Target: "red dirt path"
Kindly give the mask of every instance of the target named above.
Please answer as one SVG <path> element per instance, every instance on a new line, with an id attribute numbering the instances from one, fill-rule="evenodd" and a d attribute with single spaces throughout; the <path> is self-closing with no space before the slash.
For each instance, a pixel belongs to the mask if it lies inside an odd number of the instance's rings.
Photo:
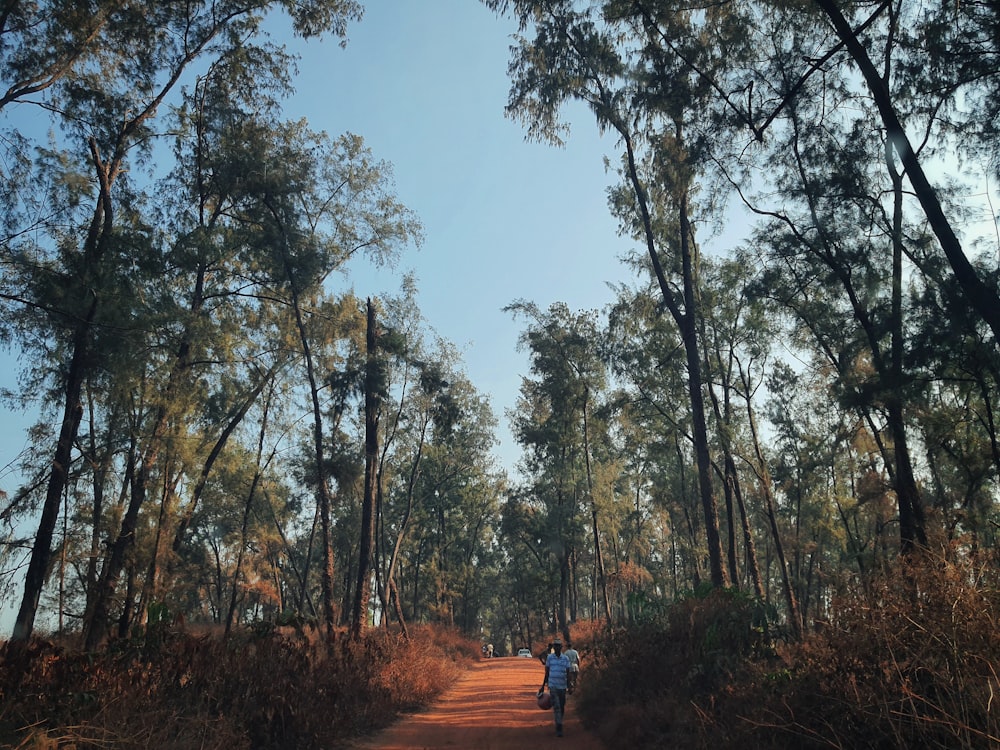
<path id="1" fill-rule="evenodd" d="M 509 657 L 482 660 L 465 673 L 434 705 L 422 712 L 406 716 L 385 731 L 353 746 L 357 750 L 427 750 L 433 748 L 456 750 L 530 750 L 561 747 L 567 750 L 603 750 L 603 745 L 580 724 L 573 695 L 569 697 L 564 723 L 564 738 L 556 738 L 552 711 L 541 711 L 535 703 L 535 695 L 544 675 L 544 669 L 537 659 Z"/>

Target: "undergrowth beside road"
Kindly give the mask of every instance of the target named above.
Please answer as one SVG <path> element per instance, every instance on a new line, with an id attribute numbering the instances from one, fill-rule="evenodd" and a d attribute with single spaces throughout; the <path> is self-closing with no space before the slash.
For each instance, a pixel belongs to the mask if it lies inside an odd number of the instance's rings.
<path id="1" fill-rule="evenodd" d="M 347 739 L 385 727 L 397 714 L 429 703 L 452 682 L 458 672 L 478 656 L 478 645 L 450 631 L 414 626 L 408 642 L 398 634 L 372 629 L 357 643 L 342 634 L 330 648 L 310 631 L 259 630 L 242 632 L 226 640 L 211 634 L 197 635 L 171 628 L 153 629 L 133 639 L 113 643 L 105 652 L 85 653 L 38 639 L 31 644 L 33 658 L 19 686 L 6 659 L 0 665 L 0 746 L 37 750 L 61 747 L 139 748 L 154 747 L 161 750 L 269 748 L 332 748 Z"/>
<path id="2" fill-rule="evenodd" d="M 713 590 L 690 595 L 642 623 L 595 637 L 589 670 L 577 698 L 580 714 L 610 747 L 765 750 L 903 748 L 994 749 L 1000 746 L 1000 679 L 1000 595 L 994 570 L 989 578 L 969 565 L 928 558 L 872 577 L 860 590 L 846 591 L 831 604 L 829 620 L 794 644 L 778 640 L 760 602 L 733 590 Z"/>

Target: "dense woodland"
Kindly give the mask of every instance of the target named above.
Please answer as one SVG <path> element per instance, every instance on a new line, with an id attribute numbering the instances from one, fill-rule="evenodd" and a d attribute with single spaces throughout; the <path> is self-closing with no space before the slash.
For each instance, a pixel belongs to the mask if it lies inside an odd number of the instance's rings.
<path id="1" fill-rule="evenodd" d="M 607 201 L 632 249 L 636 283 L 621 286 L 610 308 L 591 312 L 511 300 L 531 366 L 510 419 L 523 456 L 514 473 L 503 471 L 491 453 L 498 416 L 467 376 L 453 346 L 431 334 L 406 283 L 396 298 L 357 298 L 328 283 L 352 258 L 390 265 L 422 241 L 420 222 L 394 195 L 389 168 L 365 147 L 362 134 L 327 135 L 285 116 L 281 101 L 294 84 L 293 60 L 268 37 L 268 18 L 287 13 L 299 35 L 342 39 L 364 10 L 355 0 L 203 0 L 192 2 L 46 0 L 4 3 L 0 13 L 3 139 L 0 337 L 26 365 L 8 401 L 41 409 L 20 490 L 2 499 L 1 593 L 19 607 L 11 642 L 27 641 L 38 628 L 79 633 L 89 649 L 163 618 L 231 629 L 256 623 L 313 622 L 331 637 L 339 629 L 445 624 L 509 650 L 586 619 L 623 627 L 647 622 L 685 593 L 732 588 L 763 604 L 774 632 L 791 641 L 835 619 L 834 602 L 883 574 L 905 583 L 898 560 L 925 554 L 975 572 L 974 586 L 994 587 L 1000 558 L 998 399 L 1000 391 L 1000 243 L 990 208 L 1000 162 L 1000 8 L 989 2 L 944 3 L 738 0 L 731 2 L 486 0 L 485 5 L 522 23 L 511 57 L 508 115 L 523 121 L 527 136 L 555 143 L 573 136 L 560 114 L 578 103 L 618 149 L 605 157 L 619 178 Z M 757 217 L 744 237 L 725 231 L 735 210 Z"/>

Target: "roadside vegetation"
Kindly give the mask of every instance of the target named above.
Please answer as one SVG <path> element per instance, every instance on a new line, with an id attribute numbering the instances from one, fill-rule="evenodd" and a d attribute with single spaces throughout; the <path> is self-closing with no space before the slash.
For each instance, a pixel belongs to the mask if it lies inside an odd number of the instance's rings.
<path id="1" fill-rule="evenodd" d="M 191 632 L 167 622 L 148 625 L 142 633 L 96 652 L 85 652 L 71 644 L 34 639 L 27 671 L 22 673 L 10 658 L 0 664 L 0 746 L 38 750 L 61 748 L 159 748 L 163 750 L 269 748 L 332 748 L 349 739 L 378 730 L 401 713 L 421 707 L 438 695 L 471 660 L 478 657 L 478 645 L 448 629 L 412 627 L 409 641 L 397 633 L 372 628 L 358 641 L 342 633 L 328 646 L 313 628 L 275 627 L 267 623 L 223 637 L 217 632 Z"/>
<path id="2" fill-rule="evenodd" d="M 591 663 L 578 698 L 583 719 L 611 747 L 649 748 L 682 747 L 689 750 L 739 748 L 777 749 L 832 748 L 996 748 L 1000 743 L 1000 715 L 995 709 L 1000 690 L 1000 592 L 995 575 L 983 581 L 983 571 L 930 556 L 873 576 L 864 588 L 845 590 L 831 603 L 829 619 L 795 642 L 786 642 L 762 602 L 730 589 L 709 588 L 689 594 L 641 623 L 601 635 L 588 648 Z"/>

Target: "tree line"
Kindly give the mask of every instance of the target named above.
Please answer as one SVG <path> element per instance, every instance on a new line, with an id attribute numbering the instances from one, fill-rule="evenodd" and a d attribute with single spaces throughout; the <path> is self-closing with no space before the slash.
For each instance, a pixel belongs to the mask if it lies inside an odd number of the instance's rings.
<path id="1" fill-rule="evenodd" d="M 618 624 L 641 620 L 684 591 L 731 585 L 770 605 L 793 637 L 827 614 L 830 600 L 898 556 L 939 548 L 989 567 L 997 563 L 998 262 L 996 238 L 980 232 L 974 199 L 995 171 L 996 8 L 983 4 L 696 3 L 485 0 L 488 9 L 516 16 L 522 29 L 511 55 L 509 115 L 524 121 L 530 138 L 565 139 L 564 106 L 581 102 L 617 146 L 608 204 L 633 252 L 623 259 L 635 273 L 605 311 L 511 301 L 531 367 L 509 418 L 523 455 L 511 477 L 491 457 L 497 417 L 463 372 L 455 347 L 433 335 L 418 311 L 409 279 L 395 298 L 362 299 L 332 282 L 355 259 L 389 265 L 423 238 L 419 221 L 394 195 L 390 172 L 353 133 L 331 138 L 283 115 L 282 99 L 294 83 L 294 60 L 266 34 L 272 14 L 287 13 L 298 35 L 342 38 L 364 9 L 351 0 L 95 4 L 96 12 L 55 1 L 12 5 L 0 21 L 5 83 L 1 336 L 28 364 L 11 399 L 43 410 L 22 469 L 26 483 L 0 507 L 4 593 L 19 605 L 12 641 L 30 638 L 40 609 L 93 646 L 157 617 L 176 616 L 229 628 L 255 622 L 315 622 L 326 631 L 433 620 L 516 647 L 585 618 Z M 757 218 L 736 241 L 724 229 L 736 206 Z M 20 122 L 33 111 L 49 132 Z"/>
<path id="2" fill-rule="evenodd" d="M 489 456 L 494 418 L 461 369 L 453 346 L 430 335 L 406 281 L 396 299 L 359 299 L 330 280 L 356 258 L 385 265 L 422 239 L 418 219 L 394 196 L 390 166 L 377 160 L 358 135 L 328 136 L 282 114 L 282 98 L 291 90 L 295 60 L 266 34 L 268 19 L 283 11 L 297 35 L 344 38 L 348 22 L 359 20 L 363 9 L 354 1 L 127 3 L 113 0 L 86 11 L 75 2 L 11 3 L 3 17 L 7 170 L 4 174 L 3 338 L 29 362 L 14 398 L 43 410 L 22 469 L 27 482 L 3 506 L 6 594 L 20 603 L 12 641 L 30 638 L 39 608 L 56 614 L 59 628 L 81 631 L 90 648 L 155 616 L 182 616 L 230 627 L 255 620 L 314 619 L 329 631 L 352 620 L 357 629 L 391 610 L 395 618 L 433 618 L 465 625 L 475 604 L 474 561 L 487 543 L 499 479 Z M 44 126 L 21 125 L 14 104 L 36 110 Z"/>

